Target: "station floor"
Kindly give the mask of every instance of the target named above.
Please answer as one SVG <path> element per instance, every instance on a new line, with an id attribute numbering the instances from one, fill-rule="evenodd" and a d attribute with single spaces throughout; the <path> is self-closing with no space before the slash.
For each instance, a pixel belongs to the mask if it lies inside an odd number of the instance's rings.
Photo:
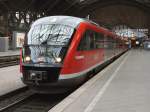
<path id="1" fill-rule="evenodd" d="M 17 89 L 21 88 L 25 86 L 22 82 L 21 79 L 21 73 L 19 71 L 19 66 L 17 66 L 19 65 L 15 66 L 0 68 L 0 96 L 8 93 Z"/>
<path id="2" fill-rule="evenodd" d="M 133 49 L 127 52 L 106 68 L 99 73 L 90 80 L 83 85 L 73 93 L 57 105 L 50 110 L 48 111 L 51 112 L 150 112 L 150 51 L 142 50 L 135 50 Z"/>
<path id="3" fill-rule="evenodd" d="M 20 53 L 20 51 L 18 50 L 9 50 L 6 52 L 0 52 L 0 57 L 4 56 L 8 56 L 19 55 Z"/>

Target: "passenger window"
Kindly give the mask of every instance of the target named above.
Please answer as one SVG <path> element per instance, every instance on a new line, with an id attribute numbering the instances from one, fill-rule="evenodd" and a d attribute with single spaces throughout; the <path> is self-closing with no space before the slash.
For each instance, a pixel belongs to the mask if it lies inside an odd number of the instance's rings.
<path id="1" fill-rule="evenodd" d="M 90 49 L 92 49 L 90 50 L 95 49 L 95 33 L 92 31 L 87 32 L 89 33 L 90 45 Z"/>
<path id="2" fill-rule="evenodd" d="M 121 40 L 117 39 L 116 42 L 116 48 L 119 48 L 119 41 Z"/>
<path id="3" fill-rule="evenodd" d="M 95 33 L 95 47 L 98 48 L 104 48 L 104 35 L 100 33 Z"/>
<path id="4" fill-rule="evenodd" d="M 114 41 L 112 37 L 111 36 L 107 36 L 105 40 L 105 48 L 108 49 L 113 49 L 114 47 Z"/>
<path id="5" fill-rule="evenodd" d="M 78 50 L 81 50 L 79 51 L 84 50 L 90 50 L 99 48 L 103 48 L 104 46 L 104 35 L 93 31 L 87 30 L 83 36 L 78 47 Z"/>

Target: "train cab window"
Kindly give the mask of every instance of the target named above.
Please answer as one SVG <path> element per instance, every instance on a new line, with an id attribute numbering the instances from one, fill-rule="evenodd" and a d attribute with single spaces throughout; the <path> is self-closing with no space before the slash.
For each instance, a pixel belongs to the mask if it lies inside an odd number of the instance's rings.
<path id="1" fill-rule="evenodd" d="M 87 33 L 86 31 L 80 41 L 78 48 L 79 51 L 88 50 L 90 49 L 90 41 L 89 32 L 87 30 Z"/>
<path id="2" fill-rule="evenodd" d="M 95 32 L 88 30 L 84 33 L 84 34 L 81 40 L 79 45 L 78 50 L 90 50 L 95 49 L 95 35 L 96 37 Z"/>

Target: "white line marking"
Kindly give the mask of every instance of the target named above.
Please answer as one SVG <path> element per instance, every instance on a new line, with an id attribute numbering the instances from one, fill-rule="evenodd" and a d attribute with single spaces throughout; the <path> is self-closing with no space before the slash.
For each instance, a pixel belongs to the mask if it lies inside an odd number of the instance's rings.
<path id="1" fill-rule="evenodd" d="M 102 97 L 102 96 L 110 84 L 111 82 L 117 74 L 118 72 L 125 62 L 129 55 L 129 53 L 126 58 L 125 56 L 125 58 L 116 70 L 112 75 L 107 81 L 102 88 L 103 89 L 100 89 L 98 93 L 94 98 L 92 101 L 84 111 L 85 112 L 92 112 L 92 110 L 93 110 L 95 106 Z"/>

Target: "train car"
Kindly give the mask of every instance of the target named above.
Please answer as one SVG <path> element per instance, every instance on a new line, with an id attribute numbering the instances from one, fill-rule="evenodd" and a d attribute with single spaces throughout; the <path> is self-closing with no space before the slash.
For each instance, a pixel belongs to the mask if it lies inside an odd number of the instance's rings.
<path id="1" fill-rule="evenodd" d="M 25 40 L 25 44 L 21 51 L 21 61 L 20 63 L 21 71 L 23 75 L 22 79 L 24 83 L 34 90 L 41 93 L 49 93 L 64 92 L 70 90 L 70 88 L 75 87 L 81 84 L 89 75 L 92 72 L 102 65 L 102 64 L 119 55 L 127 50 L 127 48 L 124 43 L 119 37 L 108 30 L 98 25 L 91 21 L 84 19 L 75 17 L 65 16 L 49 16 L 51 17 L 46 17 L 39 19 L 32 24 L 31 28 L 28 33 L 27 37 Z"/>

